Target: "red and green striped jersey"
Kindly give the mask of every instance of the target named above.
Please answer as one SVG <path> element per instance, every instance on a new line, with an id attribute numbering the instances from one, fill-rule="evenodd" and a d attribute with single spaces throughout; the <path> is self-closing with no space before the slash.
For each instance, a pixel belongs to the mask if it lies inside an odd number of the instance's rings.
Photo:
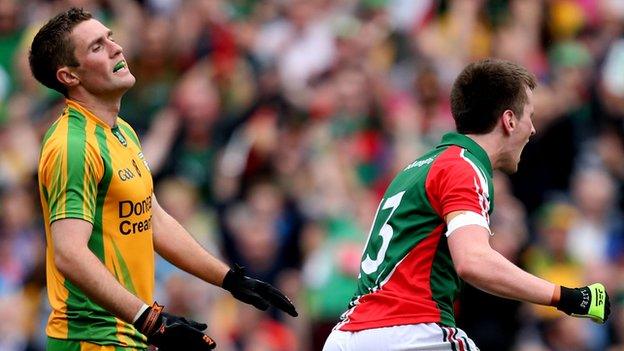
<path id="1" fill-rule="evenodd" d="M 409 165 L 396 176 L 387 189 L 377 211 L 362 258 L 357 290 L 350 303 L 350 309 L 344 313 L 338 326 L 340 330 L 351 331 L 408 324 L 427 323 L 438 323 L 448 326 L 455 326 L 453 304 L 460 290 L 462 283 L 454 268 L 447 242 L 444 216 L 453 211 L 471 211 L 483 215 L 489 223 L 489 216 L 493 209 L 492 167 L 486 152 L 475 142 L 467 136 L 455 133 L 445 134 L 439 145 Z"/>
<path id="2" fill-rule="evenodd" d="M 69 218 L 81 219 L 94 225 L 87 245 L 111 273 L 126 289 L 148 303 L 153 300 L 154 276 L 154 254 L 151 221 L 151 203 L 153 188 L 151 174 L 143 156 L 138 138 L 133 129 L 119 117 L 114 127 L 109 126 L 75 101 L 67 100 L 67 105 L 59 119 L 52 124 L 43 140 L 38 170 L 40 194 L 46 233 L 46 269 L 48 296 L 52 309 L 46 330 L 48 336 L 58 339 L 84 341 L 105 345 L 114 345 L 142 349 L 147 348 L 145 337 L 136 331 L 133 326 L 118 319 L 88 298 L 78 287 L 64 277 L 54 264 L 54 246 L 51 241 L 50 225 L 54 221 Z"/>

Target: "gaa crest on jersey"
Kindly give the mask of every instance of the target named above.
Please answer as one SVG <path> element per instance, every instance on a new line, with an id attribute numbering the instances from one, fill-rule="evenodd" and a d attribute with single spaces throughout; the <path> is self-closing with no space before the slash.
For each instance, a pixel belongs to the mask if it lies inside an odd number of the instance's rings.
<path id="1" fill-rule="evenodd" d="M 113 134 L 124 147 L 127 147 L 127 142 L 125 138 L 118 128 L 113 128 L 112 130 Z"/>

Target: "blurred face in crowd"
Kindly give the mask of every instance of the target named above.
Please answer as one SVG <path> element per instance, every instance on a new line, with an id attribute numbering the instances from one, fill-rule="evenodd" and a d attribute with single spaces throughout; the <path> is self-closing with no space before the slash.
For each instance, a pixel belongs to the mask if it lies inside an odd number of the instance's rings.
<path id="1" fill-rule="evenodd" d="M 597 169 L 587 169 L 576 175 L 572 180 L 572 187 L 571 191 L 574 199 L 583 214 L 588 217 L 601 218 L 607 214 L 615 200 L 617 189 L 613 180 L 609 174 L 605 171 Z"/>
<path id="2" fill-rule="evenodd" d="M 79 64 L 77 67 L 61 67 L 58 72 L 65 71 L 65 73 L 60 73 L 68 87 L 70 94 L 72 89 L 82 89 L 91 95 L 114 98 L 122 94 L 135 84 L 135 78 L 130 72 L 124 57 L 122 47 L 114 41 L 111 30 L 95 19 L 91 19 L 78 24 L 72 31 L 70 37 L 75 49 L 74 54 Z"/>
<path id="3" fill-rule="evenodd" d="M 0 0 L 0 33 L 9 33 L 13 31 L 17 28 L 18 20 L 17 22 L 18 8 L 15 0 Z"/>
<path id="4" fill-rule="evenodd" d="M 217 89 L 207 77 L 206 71 L 202 70 L 198 70 L 192 74 L 187 74 L 183 80 L 179 84 L 175 92 L 175 105 L 184 118 L 186 123 L 193 126 L 201 125 L 206 126 L 211 126 L 218 116 L 219 110 L 219 98 Z"/>
<path id="5" fill-rule="evenodd" d="M 525 105 L 521 115 L 515 114 L 515 112 L 511 118 L 511 122 L 515 127 L 509 131 L 509 136 L 504 146 L 505 151 L 501 163 L 500 169 L 507 174 L 511 174 L 517 171 L 520 160 L 521 154 L 530 137 L 535 134 L 535 129 L 533 125 L 534 103 L 533 90 L 526 88 L 527 103 Z"/>

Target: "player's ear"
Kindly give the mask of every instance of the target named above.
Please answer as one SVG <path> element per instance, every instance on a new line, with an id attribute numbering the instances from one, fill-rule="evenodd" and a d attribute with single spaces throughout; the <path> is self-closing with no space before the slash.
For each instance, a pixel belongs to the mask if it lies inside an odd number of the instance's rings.
<path id="1" fill-rule="evenodd" d="M 511 134 L 515 128 L 517 124 L 517 120 L 513 111 L 511 110 L 505 110 L 501 116 L 501 119 L 502 127 L 504 131 L 507 135 Z"/>
<path id="2" fill-rule="evenodd" d="M 57 80 L 58 80 L 64 85 L 68 87 L 72 87 L 77 85 L 81 82 L 80 81 L 77 75 L 71 71 L 69 67 L 65 66 L 63 66 L 57 70 L 56 75 Z"/>

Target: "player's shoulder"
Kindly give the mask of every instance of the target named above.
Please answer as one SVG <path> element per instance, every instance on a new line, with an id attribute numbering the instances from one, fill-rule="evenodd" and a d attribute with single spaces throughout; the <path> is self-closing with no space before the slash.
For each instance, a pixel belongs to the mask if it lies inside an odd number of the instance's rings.
<path id="1" fill-rule="evenodd" d="M 129 128 L 133 130 L 134 130 L 130 124 L 124 118 L 120 116 L 118 116 L 116 122 L 120 127 Z"/>
<path id="2" fill-rule="evenodd" d="M 130 123 L 129 123 L 121 117 L 118 117 L 117 119 L 117 123 L 118 125 L 121 129 L 130 133 L 134 136 L 138 138 L 138 135 Z"/>
<path id="3" fill-rule="evenodd" d="M 117 118 L 117 123 L 119 126 L 125 130 L 129 130 L 130 131 L 134 134 L 137 135 L 136 131 L 135 130 L 130 123 L 126 121 L 123 117 L 119 116 Z"/>
<path id="4" fill-rule="evenodd" d="M 460 146 L 455 145 L 451 145 L 440 152 L 434 163 L 435 166 L 440 166 L 458 168 L 469 167 L 471 162 L 474 162 L 474 159 L 468 151 Z"/>
<path id="5" fill-rule="evenodd" d="M 61 114 L 48 128 L 44 134 L 42 141 L 42 151 L 52 146 L 58 147 L 66 143 L 67 139 L 69 135 L 69 121 L 68 117 L 69 113 L 69 109 L 65 108 Z"/>
<path id="6" fill-rule="evenodd" d="M 50 126 L 44 135 L 41 145 L 41 154 L 62 152 L 67 154 L 80 153 L 86 150 L 93 150 L 98 149 L 94 142 L 95 137 L 89 134 L 95 133 L 95 129 L 88 126 L 89 123 L 80 112 L 70 108 L 66 108 L 63 112 Z"/>
<path id="7" fill-rule="evenodd" d="M 122 130 L 123 131 L 131 135 L 128 135 L 135 141 L 137 145 L 140 145 L 139 138 L 138 134 L 137 133 L 131 125 L 130 123 L 129 123 L 121 117 L 118 116 L 117 120 L 117 124 Z"/>
<path id="8" fill-rule="evenodd" d="M 432 173 L 436 174 L 440 173 L 446 176 L 458 177 L 462 177 L 474 175 L 476 173 L 482 177 L 487 173 L 480 160 L 466 149 L 457 145 L 451 145 L 440 153 L 433 162 L 431 168 Z"/>

